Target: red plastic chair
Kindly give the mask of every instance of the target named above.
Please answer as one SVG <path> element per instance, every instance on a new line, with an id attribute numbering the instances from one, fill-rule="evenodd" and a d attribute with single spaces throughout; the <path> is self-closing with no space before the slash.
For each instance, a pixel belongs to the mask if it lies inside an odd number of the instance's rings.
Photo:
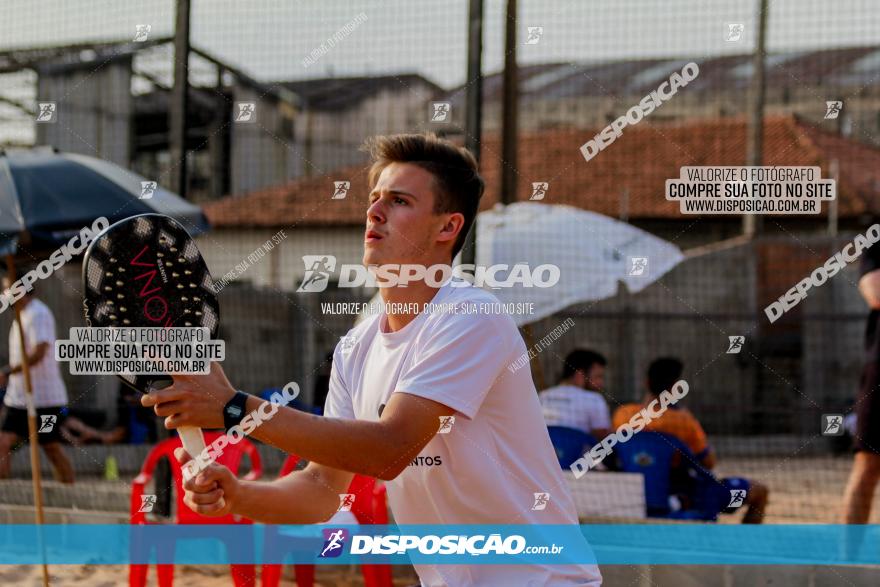
<path id="1" fill-rule="evenodd" d="M 373 478 L 360 475 L 355 475 L 347 493 L 355 494 L 355 498 L 351 511 L 360 524 L 388 524 L 388 516 L 386 500 L 386 487 Z M 392 570 L 390 565 L 361 565 L 365 587 L 392 587 Z M 282 571 L 282 564 L 263 564 L 262 569 L 262 587 L 279 587 Z M 294 564 L 297 587 L 314 587 L 315 565 Z M 291 454 L 284 462 L 279 476 L 283 477 L 296 469 L 299 457 Z M 267 526 L 264 544 L 285 540 L 275 527 Z"/>
<path id="2" fill-rule="evenodd" d="M 170 464 L 176 490 L 176 515 L 174 523 L 194 525 L 239 524 L 252 524 L 251 520 L 232 514 L 220 517 L 209 517 L 198 514 L 190 509 L 183 501 L 182 476 L 181 466 L 174 457 L 174 449 L 183 446 L 178 436 L 164 440 L 156 445 L 148 455 L 139 474 L 132 483 L 130 510 L 132 524 L 148 524 L 145 513 L 140 511 L 145 487 L 151 478 L 156 465 L 161 458 L 167 458 Z M 260 456 L 254 445 L 246 439 L 242 439 L 239 443 L 228 445 L 216 461 L 237 474 L 243 455 L 248 455 L 251 465 L 251 470 L 243 479 L 254 480 L 262 476 L 262 466 Z M 254 586 L 256 581 L 255 564 L 232 564 L 231 568 L 234 583 L 237 587 Z M 147 578 L 148 564 L 131 564 L 130 568 L 129 583 L 130 587 L 145 587 Z M 171 587 L 173 583 L 174 564 L 158 564 L 157 569 L 159 587 Z M 204 431 L 205 441 L 209 446 L 224 432 L 218 431 Z M 155 545 L 169 556 L 173 552 L 174 544 Z"/>

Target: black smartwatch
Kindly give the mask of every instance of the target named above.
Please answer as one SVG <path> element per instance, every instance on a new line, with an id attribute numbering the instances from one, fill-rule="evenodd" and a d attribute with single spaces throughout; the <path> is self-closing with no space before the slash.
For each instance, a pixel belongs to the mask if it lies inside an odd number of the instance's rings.
<path id="1" fill-rule="evenodd" d="M 246 410 L 246 402 L 249 395 L 241 391 L 236 391 L 235 395 L 225 406 L 223 411 L 224 427 L 227 431 L 231 428 L 239 424 L 244 418 Z"/>

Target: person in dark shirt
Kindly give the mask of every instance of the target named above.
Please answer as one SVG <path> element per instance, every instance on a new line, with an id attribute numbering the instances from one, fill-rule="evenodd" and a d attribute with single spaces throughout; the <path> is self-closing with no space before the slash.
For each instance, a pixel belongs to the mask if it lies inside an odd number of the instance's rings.
<path id="1" fill-rule="evenodd" d="M 861 279 L 858 284 L 859 291 L 870 308 L 865 336 L 865 361 L 855 408 L 857 417 L 855 436 L 856 454 L 844 497 L 843 522 L 850 524 L 865 524 L 869 520 L 874 490 L 880 480 L 880 327 L 880 268 L 880 242 L 864 250 L 860 265 Z"/>
<path id="2" fill-rule="evenodd" d="M 117 414 L 115 427 L 111 430 L 101 430 L 91 427 L 75 416 L 68 416 L 62 425 L 61 433 L 64 438 L 74 446 L 90 443 L 115 444 L 123 443 L 130 444 L 156 443 L 158 439 L 156 418 L 153 411 L 140 405 L 140 393 L 124 384 L 120 384 L 116 407 Z"/>

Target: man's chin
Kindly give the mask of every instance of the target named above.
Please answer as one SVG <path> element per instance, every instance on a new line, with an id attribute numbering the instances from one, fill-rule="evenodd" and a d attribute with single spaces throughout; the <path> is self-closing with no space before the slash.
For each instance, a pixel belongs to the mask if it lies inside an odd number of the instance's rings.
<path id="1" fill-rule="evenodd" d="M 370 252 L 368 252 L 363 255 L 362 264 L 365 266 L 375 265 L 379 265 L 383 264 L 383 263 L 379 255 L 374 254 Z"/>

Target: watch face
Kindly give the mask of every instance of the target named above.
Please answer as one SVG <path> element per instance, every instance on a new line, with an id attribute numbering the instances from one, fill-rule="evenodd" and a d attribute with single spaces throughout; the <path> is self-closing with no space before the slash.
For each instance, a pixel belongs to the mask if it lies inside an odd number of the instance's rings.
<path id="1" fill-rule="evenodd" d="M 228 415 L 231 417 L 236 418 L 241 415 L 242 411 L 243 410 L 239 407 L 234 405 L 233 406 L 229 406 L 226 410 Z"/>

